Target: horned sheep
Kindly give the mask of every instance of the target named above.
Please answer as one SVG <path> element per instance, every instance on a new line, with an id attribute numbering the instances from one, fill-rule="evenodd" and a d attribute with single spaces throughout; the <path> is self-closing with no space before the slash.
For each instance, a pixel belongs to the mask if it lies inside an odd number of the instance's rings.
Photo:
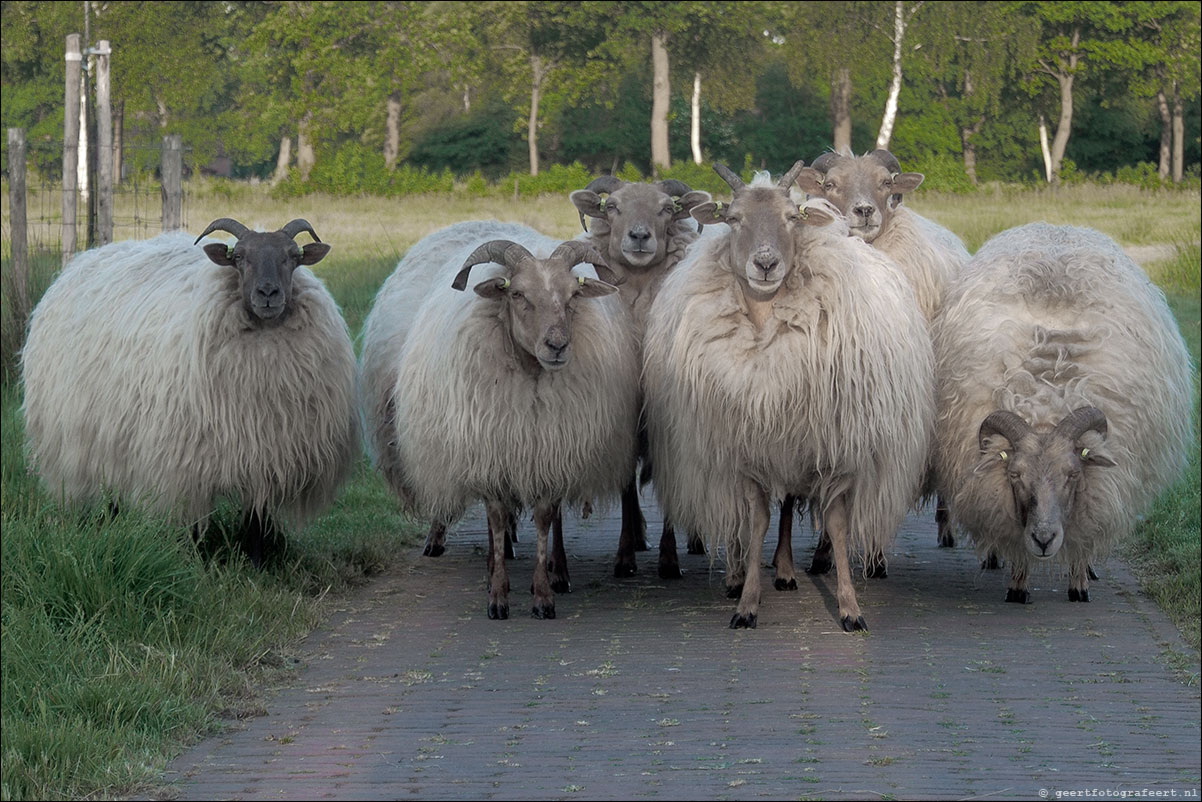
<path id="1" fill-rule="evenodd" d="M 933 420 L 933 364 L 928 330 L 905 278 L 889 259 L 848 234 L 838 212 L 823 199 L 809 200 L 799 209 L 787 193 L 803 164 L 799 162 L 775 186 L 761 175 L 749 186 L 723 166 L 715 167 L 735 193 L 730 204 L 708 203 L 693 208 L 693 216 L 704 223 L 726 223 L 728 230 L 702 238 L 665 282 L 653 307 L 646 336 L 644 373 L 656 490 L 666 514 L 681 525 L 706 534 L 711 548 L 722 547 L 732 565 L 725 581 L 729 595 L 741 598 L 730 627 L 756 627 L 760 595 L 760 563 L 771 503 L 791 493 L 815 500 L 834 543 L 839 617 L 845 631 L 866 629 L 851 580 L 848 552 L 879 549 L 891 541 L 917 491 Z M 777 566 L 776 587 L 796 586 L 791 564 Z"/>
<path id="2" fill-rule="evenodd" d="M 275 531 L 275 517 L 299 527 L 330 505 L 361 449 L 355 388 L 355 356 L 346 324 L 325 285 L 308 269 L 330 252 L 307 221 L 295 219 L 276 232 L 255 232 L 231 218 L 211 222 L 195 243 L 181 232 L 112 244 L 79 254 L 64 268 L 34 310 L 22 359 L 25 423 L 32 463 L 50 491 L 72 502 L 93 502 L 107 495 L 117 503 L 137 503 L 203 531 L 219 497 L 233 498 L 245 512 L 243 544 L 254 563 L 262 564 L 264 535 Z M 236 235 L 236 243 L 195 244 L 217 229 Z M 307 231 L 315 240 L 302 248 L 293 238 Z"/>
<path id="3" fill-rule="evenodd" d="M 617 497 L 634 470 L 638 408 L 639 357 L 624 305 L 616 297 L 615 277 L 595 250 L 579 240 L 560 243 L 524 226 L 487 221 L 460 223 L 434 233 L 414 246 L 378 294 L 365 327 L 361 384 L 373 459 L 406 508 L 442 524 L 457 519 L 474 500 L 484 500 L 490 529 L 488 617 L 508 618 L 508 586 L 503 539 L 515 511 L 532 508 L 537 535 L 533 615 L 539 618 L 555 617 L 553 588 L 547 566 L 547 536 L 561 506 Z M 463 293 L 472 267 L 489 264 L 472 293 Z M 576 267 L 590 263 L 605 282 Z"/>
<path id="4" fill-rule="evenodd" d="M 997 552 L 1012 565 L 1006 601 L 1029 602 L 1031 570 L 1057 561 L 1068 565 L 1068 600 L 1087 602 L 1090 567 L 1126 535 L 1154 497 L 1182 472 L 1190 448 L 1196 446 L 1191 424 L 1192 368 L 1188 352 L 1162 294 L 1111 238 L 1091 229 L 1034 222 L 996 235 L 979 250 L 950 289 L 934 328 L 937 374 L 936 477 L 953 519 L 969 533 L 979 553 Z"/>

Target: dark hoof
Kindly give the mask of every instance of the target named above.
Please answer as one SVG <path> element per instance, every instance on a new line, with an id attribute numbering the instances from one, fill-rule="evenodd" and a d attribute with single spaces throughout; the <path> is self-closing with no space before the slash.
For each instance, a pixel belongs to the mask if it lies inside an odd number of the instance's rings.
<path id="1" fill-rule="evenodd" d="M 658 576 L 662 579 L 678 579 L 683 577 L 683 573 L 678 564 L 660 564 L 658 567 Z"/>
<path id="2" fill-rule="evenodd" d="M 503 620 L 509 618 L 509 609 L 507 604 L 503 605 L 499 605 L 495 603 L 490 603 L 488 610 L 488 616 L 490 620 Z"/>
<path id="3" fill-rule="evenodd" d="M 743 585 L 740 583 L 739 585 L 726 588 L 726 594 L 729 599 L 738 599 L 742 597 Z"/>
<path id="4" fill-rule="evenodd" d="M 558 579 L 551 582 L 552 591 L 558 594 L 563 593 L 570 593 L 570 581 L 565 579 Z"/>
<path id="5" fill-rule="evenodd" d="M 811 564 L 806 570 L 807 574 L 818 575 L 829 573 L 833 566 L 832 561 L 828 558 L 815 556 Z"/>
<path id="6" fill-rule="evenodd" d="M 427 544 L 423 551 L 423 556 L 432 557 L 439 557 L 445 553 L 445 546 L 439 545 Z"/>
<path id="7" fill-rule="evenodd" d="M 1079 590 L 1071 587 L 1068 591 L 1068 598 L 1070 602 L 1090 602 L 1088 590 Z"/>
<path id="8" fill-rule="evenodd" d="M 757 628 L 757 615 L 754 613 L 746 616 L 736 613 L 732 618 L 730 624 L 731 629 L 747 628 L 752 629 Z"/>
<path id="9" fill-rule="evenodd" d="M 649 547 L 645 536 L 635 540 L 634 549 L 636 551 L 647 551 Z"/>
<path id="10" fill-rule="evenodd" d="M 693 555 L 702 555 L 706 554 L 705 544 L 699 540 L 694 540 L 690 539 L 687 544 L 687 553 Z"/>
<path id="11" fill-rule="evenodd" d="M 504 550 L 505 559 L 510 560 L 515 559 L 515 555 L 512 543 L 507 539 L 505 543 Z"/>
<path id="12" fill-rule="evenodd" d="M 796 579 L 792 578 L 788 579 L 778 578 L 774 580 L 774 588 L 778 591 L 794 591 L 798 589 Z"/>
<path id="13" fill-rule="evenodd" d="M 614 578 L 624 578 L 634 576 L 638 573 L 637 565 L 633 563 L 616 563 L 614 569 Z"/>
<path id="14" fill-rule="evenodd" d="M 868 629 L 865 619 L 861 616 L 853 620 L 850 616 L 845 616 L 841 618 L 841 626 L 845 632 L 862 631 L 867 631 Z"/>
<path id="15" fill-rule="evenodd" d="M 1030 601 L 1030 593 L 1026 590 L 1022 590 L 1008 589 L 1005 601 L 1011 603 L 1028 604 Z"/>
<path id="16" fill-rule="evenodd" d="M 999 570 L 1002 566 L 1001 560 L 999 558 L 996 553 L 990 553 L 981 563 L 981 570 Z"/>
<path id="17" fill-rule="evenodd" d="M 1088 566 L 1087 569 L 1088 576 L 1091 581 L 1099 581 L 1099 576 L 1095 572 L 1092 566 Z"/>
<path id="18" fill-rule="evenodd" d="M 882 579 L 887 578 L 887 564 L 883 556 L 878 556 L 869 559 L 866 575 L 870 578 Z"/>
<path id="19" fill-rule="evenodd" d="M 533 618 L 542 620 L 545 619 L 554 619 L 556 616 L 553 602 L 548 604 L 540 605 L 536 604 L 532 609 L 531 614 Z"/>
<path id="20" fill-rule="evenodd" d="M 954 536 L 947 534 L 941 534 L 938 539 L 938 546 L 944 548 L 954 548 L 956 544 Z"/>

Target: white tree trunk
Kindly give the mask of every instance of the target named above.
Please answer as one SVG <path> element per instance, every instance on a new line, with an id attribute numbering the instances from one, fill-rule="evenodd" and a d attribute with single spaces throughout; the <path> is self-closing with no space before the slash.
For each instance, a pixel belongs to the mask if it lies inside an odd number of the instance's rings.
<path id="1" fill-rule="evenodd" d="M 1174 183 L 1181 183 L 1183 179 L 1183 152 L 1184 130 L 1184 117 L 1183 100 L 1176 82 L 1174 88 L 1172 130 L 1173 128 L 1172 179 Z"/>
<path id="2" fill-rule="evenodd" d="M 538 120 L 541 91 L 541 85 L 545 72 L 541 58 L 536 55 L 530 55 L 530 61 L 532 73 L 531 92 L 531 99 L 527 138 L 529 155 L 530 174 L 536 177 L 539 173 L 538 130 Z"/>
<path id="3" fill-rule="evenodd" d="M 832 73 L 831 110 L 834 145 L 834 150 L 838 152 L 850 151 L 851 145 L 851 134 L 850 103 L 852 88 L 849 67 L 839 67 Z"/>
<path id="4" fill-rule="evenodd" d="M 88 215 L 89 191 L 89 185 L 88 181 L 89 169 L 88 125 L 87 118 L 87 71 L 81 74 L 79 118 L 79 138 L 77 170 L 77 186 L 81 202 L 84 207 L 84 215 Z"/>
<path id="5" fill-rule="evenodd" d="M 392 92 L 386 100 L 386 136 L 383 153 L 386 169 L 394 170 L 399 154 L 400 136 L 401 101 L 399 92 Z"/>
<path id="6" fill-rule="evenodd" d="M 702 155 L 700 137 L 700 112 L 701 80 L 699 72 L 695 72 L 692 100 L 692 115 L 690 139 L 694 163 L 698 165 L 702 165 Z"/>
<path id="7" fill-rule="evenodd" d="M 277 184 L 286 178 L 291 163 L 292 143 L 292 138 L 286 136 L 281 139 L 279 152 L 277 158 L 277 163 L 272 180 L 272 185 Z"/>
<path id="8" fill-rule="evenodd" d="M 1165 91 L 1161 90 L 1157 92 L 1157 104 L 1161 122 L 1161 133 L 1159 151 L 1158 176 L 1163 180 L 1168 179 L 1171 173 L 1172 140 L 1173 136 L 1172 127 L 1172 115 Z"/>
<path id="9" fill-rule="evenodd" d="M 666 34 L 658 33 L 651 37 L 653 69 L 653 102 L 651 120 L 651 158 L 653 174 L 660 167 L 666 168 L 670 166 L 670 158 L 667 117 L 670 103 L 669 60 L 666 44 Z"/>
<path id="10" fill-rule="evenodd" d="M 902 45 L 907 24 L 904 13 L 903 0 L 896 0 L 894 18 L 894 34 L 893 38 L 894 48 L 892 68 L 892 77 L 884 114 L 876 142 L 876 149 L 887 149 L 890 141 L 897 113 L 898 99 L 902 82 Z"/>
<path id="11" fill-rule="evenodd" d="M 302 181 L 307 181 L 316 161 L 315 148 L 310 135 L 309 129 L 311 125 L 312 113 L 306 113 L 300 122 L 297 141 L 297 165 Z"/>
<path id="12" fill-rule="evenodd" d="M 1048 133 L 1046 123 L 1042 113 L 1039 117 L 1039 136 L 1041 151 L 1043 158 L 1045 170 L 1045 180 L 1050 183 L 1052 180 L 1052 165 L 1051 156 L 1048 143 Z"/>

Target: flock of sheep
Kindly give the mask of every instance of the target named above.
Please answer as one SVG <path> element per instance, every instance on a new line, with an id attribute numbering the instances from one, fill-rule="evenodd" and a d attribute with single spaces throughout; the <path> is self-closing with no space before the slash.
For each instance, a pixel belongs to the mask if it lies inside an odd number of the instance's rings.
<path id="1" fill-rule="evenodd" d="M 614 575 L 629 576 L 647 539 L 638 486 L 650 480 L 665 514 L 657 568 L 664 577 L 679 576 L 675 527 L 687 533 L 690 551 L 724 555 L 726 591 L 739 601 L 730 627 L 756 627 L 771 505 L 783 504 L 774 568 L 776 589 L 797 588 L 791 534 L 795 505 L 807 506 L 821 534 L 809 571 L 836 570 L 838 613 L 844 630 L 866 629 L 851 577 L 854 560 L 870 575 L 885 575 L 886 550 L 908 510 L 938 497 L 939 545 L 952 545 L 959 526 L 982 556 L 1011 568 L 1007 601 L 1028 602 L 1030 571 L 1053 560 L 1068 566 L 1070 601 L 1087 601 L 1092 569 L 1162 488 L 1179 476 L 1192 443 L 1190 359 L 1162 294 L 1112 240 L 1090 229 L 1034 223 L 997 234 L 972 257 L 954 235 L 902 205 L 923 180 L 880 149 L 864 156 L 830 152 L 774 181 L 763 172 L 749 184 L 719 165 L 732 197 L 720 202 L 675 180 L 641 185 L 603 176 L 570 196 L 586 233 L 564 243 L 517 224 L 481 221 L 454 224 L 414 244 L 381 288 L 364 328 L 359 362 L 343 316 L 309 268 L 329 252 L 306 220 L 294 220 L 276 232 L 254 232 L 228 217 L 215 221 L 195 240 L 179 234 L 106 246 L 74 257 L 35 308 L 22 358 L 28 455 L 50 491 L 66 501 L 140 503 L 202 531 L 219 498 L 233 498 L 245 512 L 244 548 L 257 565 L 277 521 L 300 527 L 332 502 L 363 447 L 407 511 L 432 521 L 425 554 L 443 553 L 447 528 L 475 502 L 484 502 L 489 527 L 488 616 L 509 617 L 507 558 L 521 514 L 532 512 L 536 533 L 532 614 L 555 617 L 554 594 L 570 587 L 561 516 L 620 499 L 623 514 Z M 233 245 L 201 239 L 218 230 L 235 235 Z"/>

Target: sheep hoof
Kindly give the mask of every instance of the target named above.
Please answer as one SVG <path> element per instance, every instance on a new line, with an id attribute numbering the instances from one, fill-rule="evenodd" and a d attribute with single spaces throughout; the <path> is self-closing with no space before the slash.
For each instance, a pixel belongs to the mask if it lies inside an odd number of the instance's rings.
<path id="1" fill-rule="evenodd" d="M 570 581 L 566 579 L 557 579 L 551 582 L 551 587 L 552 591 L 558 594 L 563 593 L 571 593 L 570 585 Z"/>
<path id="2" fill-rule="evenodd" d="M 1092 566 L 1088 566 L 1087 569 L 1088 576 L 1091 581 L 1099 581 L 1099 576 L 1095 572 Z"/>
<path id="3" fill-rule="evenodd" d="M 1088 589 L 1080 590 L 1071 587 L 1068 591 L 1068 597 L 1070 602 L 1090 602 Z"/>
<path id="4" fill-rule="evenodd" d="M 1028 604 L 1030 601 L 1030 593 L 1026 590 L 1019 590 L 1011 588 L 1007 590 L 1006 601 L 1007 602 L 1023 604 Z"/>
<path id="5" fill-rule="evenodd" d="M 883 555 L 877 555 L 869 559 L 869 563 L 866 573 L 867 577 L 880 579 L 887 578 L 887 565 Z"/>
<path id="6" fill-rule="evenodd" d="M 423 556 L 432 557 L 438 557 L 444 554 L 445 550 L 445 546 L 438 544 L 427 544 L 423 551 Z"/>
<path id="7" fill-rule="evenodd" d="M 981 562 L 981 570 L 998 570 L 1002 567 L 1001 562 L 996 553 L 990 552 L 986 559 Z"/>
<path id="8" fill-rule="evenodd" d="M 730 624 L 731 629 L 747 628 L 752 629 L 757 628 L 757 616 L 755 612 L 747 615 L 736 613 L 732 618 Z"/>
<path id="9" fill-rule="evenodd" d="M 776 578 L 774 581 L 774 588 L 778 591 L 796 591 L 798 586 L 795 578 L 783 579 L 785 578 Z"/>
<path id="10" fill-rule="evenodd" d="M 821 557 L 816 554 L 810 565 L 805 571 L 809 574 L 816 575 L 829 573 L 833 565 L 832 561 L 827 557 Z"/>
<path id="11" fill-rule="evenodd" d="M 633 561 L 629 562 L 620 562 L 615 563 L 614 574 L 614 578 L 623 578 L 635 576 L 638 572 L 637 565 Z"/>
<path id="12" fill-rule="evenodd" d="M 741 583 L 736 586 L 731 586 L 727 587 L 726 592 L 727 597 L 731 599 L 737 599 L 741 598 L 743 589 L 743 584 Z"/>
<path id="13" fill-rule="evenodd" d="M 532 609 L 531 614 L 533 618 L 542 620 L 545 619 L 554 619 L 556 616 L 553 602 L 544 604 L 536 604 Z"/>
<path id="14" fill-rule="evenodd" d="M 689 537 L 687 544 L 687 553 L 694 555 L 704 555 L 706 552 L 704 542 L 697 538 Z"/>
<path id="15" fill-rule="evenodd" d="M 683 573 L 677 563 L 660 563 L 658 567 L 658 576 L 662 579 L 678 579 L 683 577 Z"/>
<path id="16" fill-rule="evenodd" d="M 944 548 L 954 548 L 956 544 L 954 536 L 949 533 L 940 533 L 938 537 L 938 546 Z"/>
<path id="17" fill-rule="evenodd" d="M 867 631 L 868 629 L 865 619 L 860 615 L 853 620 L 850 616 L 842 616 L 841 621 L 842 628 L 845 632 L 862 631 Z"/>
<path id="18" fill-rule="evenodd" d="M 509 609 L 507 604 L 490 603 L 488 610 L 488 616 L 490 620 L 503 620 L 509 618 Z"/>

